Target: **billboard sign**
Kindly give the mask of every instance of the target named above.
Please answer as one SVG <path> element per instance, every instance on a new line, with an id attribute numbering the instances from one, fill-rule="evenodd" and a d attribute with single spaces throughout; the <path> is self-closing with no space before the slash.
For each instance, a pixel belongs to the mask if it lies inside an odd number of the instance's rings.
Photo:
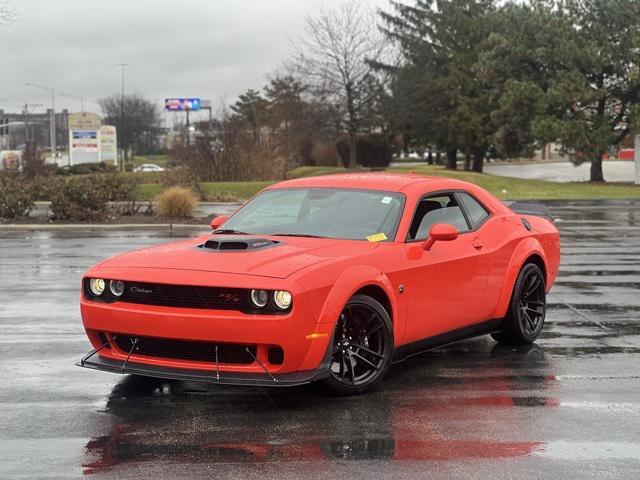
<path id="1" fill-rule="evenodd" d="M 201 102 L 200 98 L 165 98 L 165 110 L 170 111 L 195 111 L 200 110 L 201 106 Z"/>

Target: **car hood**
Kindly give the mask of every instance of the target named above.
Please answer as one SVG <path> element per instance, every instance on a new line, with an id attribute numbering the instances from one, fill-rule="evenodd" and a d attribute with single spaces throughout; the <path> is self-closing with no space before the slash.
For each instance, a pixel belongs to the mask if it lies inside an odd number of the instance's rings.
<path id="1" fill-rule="evenodd" d="M 285 278 L 306 267 L 324 262 L 367 253 L 378 247 L 376 243 L 364 241 L 308 238 L 290 237 L 260 237 L 279 241 L 278 246 L 246 251 L 242 250 L 224 251 L 199 248 L 208 240 L 216 236 L 205 235 L 194 239 L 152 247 L 115 256 L 101 263 L 99 268 L 140 268 L 173 269 L 241 274 L 277 278 Z M 248 235 L 237 238 L 248 239 Z"/>

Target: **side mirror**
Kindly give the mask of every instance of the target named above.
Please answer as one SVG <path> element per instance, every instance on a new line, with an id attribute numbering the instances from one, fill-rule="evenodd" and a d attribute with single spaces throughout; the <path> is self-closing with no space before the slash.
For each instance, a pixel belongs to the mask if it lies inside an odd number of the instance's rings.
<path id="1" fill-rule="evenodd" d="M 228 220 L 229 216 L 230 215 L 219 215 L 211 220 L 210 225 L 213 230 L 215 230 L 219 228 L 222 224 Z"/>
<path id="2" fill-rule="evenodd" d="M 422 249 L 429 251 L 433 245 L 437 241 L 450 241 L 455 240 L 458 236 L 458 231 L 455 226 L 448 224 L 435 224 L 430 227 L 429 234 L 428 238 L 422 243 Z"/>

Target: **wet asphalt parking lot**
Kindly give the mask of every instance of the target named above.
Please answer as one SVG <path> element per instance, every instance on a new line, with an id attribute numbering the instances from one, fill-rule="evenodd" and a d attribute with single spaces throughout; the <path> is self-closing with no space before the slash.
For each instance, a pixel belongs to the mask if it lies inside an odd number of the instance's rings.
<path id="1" fill-rule="evenodd" d="M 520 349 L 504 348 L 485 336 L 422 355 L 394 367 L 379 392 L 352 398 L 323 398 L 308 386 L 289 389 L 242 388 L 137 379 L 79 368 L 73 365 L 89 347 L 81 326 L 78 304 L 80 276 L 89 265 L 117 252 L 170 240 L 166 231 L 0 231 L 0 478 L 181 478 L 566 478 L 640 478 L 640 201 L 548 203 L 560 220 L 563 259 L 560 275 L 550 296 L 546 327 L 536 345 Z"/>

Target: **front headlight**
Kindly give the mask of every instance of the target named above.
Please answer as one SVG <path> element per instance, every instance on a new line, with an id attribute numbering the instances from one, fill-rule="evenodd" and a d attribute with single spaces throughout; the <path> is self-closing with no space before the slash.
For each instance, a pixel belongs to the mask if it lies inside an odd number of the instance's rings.
<path id="1" fill-rule="evenodd" d="M 123 295 L 124 291 L 124 284 L 122 281 L 116 280 L 111 280 L 109 283 L 110 290 L 112 294 L 116 297 L 119 297 Z"/>
<path id="2" fill-rule="evenodd" d="M 251 300 L 254 306 L 261 308 L 267 305 L 268 299 L 268 292 L 265 290 L 257 290 L 253 289 L 255 290 L 251 290 Z"/>
<path id="3" fill-rule="evenodd" d="M 290 292 L 282 290 L 275 291 L 273 296 L 274 302 L 279 309 L 284 310 L 288 309 L 292 302 L 292 296 Z"/>
<path id="4" fill-rule="evenodd" d="M 94 278 L 89 280 L 89 287 L 92 293 L 97 296 L 101 296 L 104 292 L 106 287 L 105 280 L 101 279 L 96 279 Z"/>

